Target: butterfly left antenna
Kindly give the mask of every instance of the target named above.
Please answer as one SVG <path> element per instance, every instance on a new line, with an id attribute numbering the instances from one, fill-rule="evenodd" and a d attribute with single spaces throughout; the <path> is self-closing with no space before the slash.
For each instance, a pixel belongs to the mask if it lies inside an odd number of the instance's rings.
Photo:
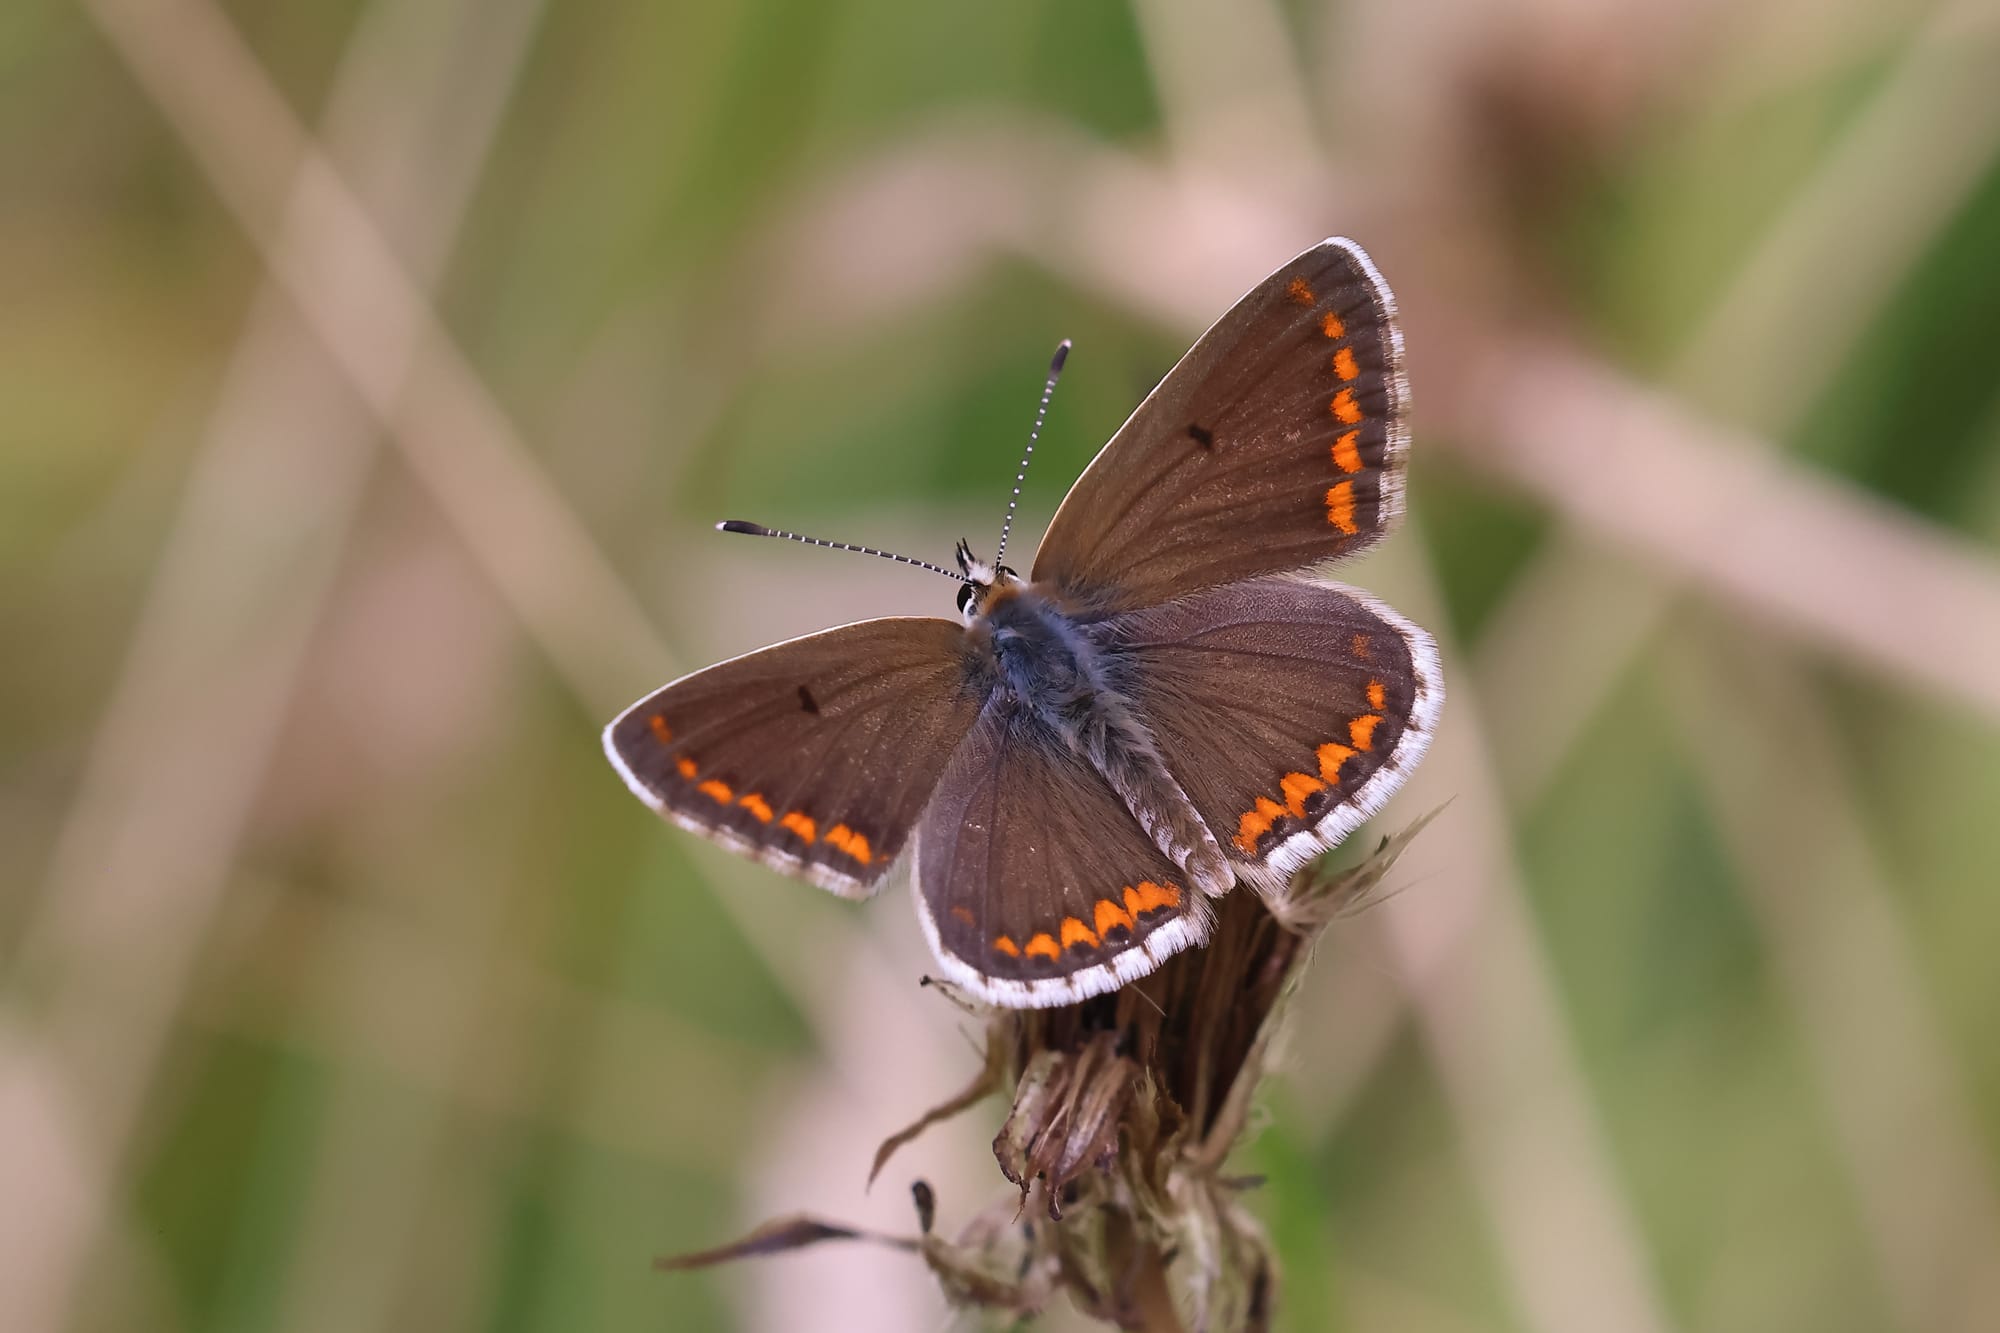
<path id="1" fill-rule="evenodd" d="M 1019 501 L 1026 472 L 1045 420 L 1053 393 L 1071 348 L 1071 340 L 1063 339 L 1054 353 L 1027 446 L 1020 464 L 994 562 L 996 568 L 1003 562 L 1009 534 Z"/>
<path id="2" fill-rule="evenodd" d="M 716 524 L 717 530 L 755 536 L 787 539 L 808 545 L 855 552 L 887 559 L 944 575 L 954 581 L 965 583 L 969 581 L 964 575 L 922 560 L 874 548 L 817 538 L 739 520 L 728 520 Z"/>

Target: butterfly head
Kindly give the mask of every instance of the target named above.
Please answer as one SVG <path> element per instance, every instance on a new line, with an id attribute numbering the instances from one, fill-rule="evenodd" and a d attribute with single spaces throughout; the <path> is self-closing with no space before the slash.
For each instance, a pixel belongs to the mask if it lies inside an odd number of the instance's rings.
<path id="1" fill-rule="evenodd" d="M 966 581 L 958 592 L 957 604 L 961 615 L 968 625 L 985 613 L 996 595 L 1021 585 L 1023 581 L 1014 570 L 1004 565 L 990 564 L 975 557 L 966 541 L 961 539 L 956 549 L 957 564 Z"/>

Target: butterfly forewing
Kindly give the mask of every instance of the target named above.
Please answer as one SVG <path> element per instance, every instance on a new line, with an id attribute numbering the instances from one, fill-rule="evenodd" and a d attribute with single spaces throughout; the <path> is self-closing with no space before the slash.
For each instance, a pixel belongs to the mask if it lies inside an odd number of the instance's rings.
<path id="1" fill-rule="evenodd" d="M 626 711 L 605 730 L 605 750 L 636 795 L 671 820 L 847 897 L 871 894 L 903 846 L 947 761 L 975 719 L 990 687 L 958 624 L 931 618 L 891 618 L 868 621 L 790 641 L 709 668 L 668 685 Z"/>
<path id="2" fill-rule="evenodd" d="M 1165 760 L 1227 852 L 1254 878 L 1275 882 L 1375 813 L 1413 769 L 1427 746 L 1443 697 L 1435 647 L 1426 633 L 1361 593 L 1304 578 L 1279 576 L 1209 590 L 1113 618 L 1100 629 L 1116 645 L 1122 686 L 1147 721 Z"/>
<path id="3" fill-rule="evenodd" d="M 1036 557 L 1033 580 L 1053 584 L 1081 603 L 1105 609 L 1145 606 L 1216 584 L 1304 568 L 1363 549 L 1381 536 L 1401 513 L 1407 429 L 1401 346 L 1391 294 L 1359 246 L 1334 237 L 1299 256 L 1250 292 L 1197 342 L 1104 448 L 1063 502 Z"/>
<path id="4" fill-rule="evenodd" d="M 934 952 L 952 980 L 988 1001 L 1015 1007 L 1037 1007 L 1076 1002 L 1150 972 L 1174 952 L 1208 938 L 1207 901 L 1154 843 L 1100 775 L 1029 711 L 1000 696 L 988 707 L 946 768 L 917 838 L 914 884 L 922 919 Z"/>

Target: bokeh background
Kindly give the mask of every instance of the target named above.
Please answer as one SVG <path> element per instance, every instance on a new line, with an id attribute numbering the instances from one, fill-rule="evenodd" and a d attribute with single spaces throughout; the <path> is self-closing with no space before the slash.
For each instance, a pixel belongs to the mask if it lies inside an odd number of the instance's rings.
<path id="1" fill-rule="evenodd" d="M 990 546 L 1050 347 L 1077 342 L 1023 510 L 1030 534 L 1123 414 L 1237 293 L 1326 233 L 1358 237 L 1402 296 L 1417 414 L 1412 522 L 1351 573 L 1439 631 L 1451 694 L 1437 748 L 1380 828 L 1444 805 L 1380 908 L 1338 928 L 1315 961 L 1259 1131 L 1241 1153 L 1287 1271 L 1281 1326 L 1297 1330 L 1978 1330 L 2000 1317 L 2000 6 L 1988 0 L 1089 3 L 544 4 L 542 0 L 8 0 L 0 22 L 0 1318 L 7 1330 L 941 1329 L 953 1318 L 907 1256 L 841 1246 L 690 1277 L 648 1266 L 797 1208 L 908 1233 L 910 1179 L 929 1178 L 953 1227 L 1004 1189 L 987 1151 L 997 1102 L 931 1134 L 862 1190 L 874 1144 L 975 1071 L 965 1020 L 915 984 L 926 959 L 902 890 L 857 908 L 744 864 L 652 820 L 601 761 L 597 728 L 631 697 L 713 658 L 862 614 L 950 611 L 951 588 L 910 569 L 712 533 L 730 515 L 942 557 L 960 534 Z"/>

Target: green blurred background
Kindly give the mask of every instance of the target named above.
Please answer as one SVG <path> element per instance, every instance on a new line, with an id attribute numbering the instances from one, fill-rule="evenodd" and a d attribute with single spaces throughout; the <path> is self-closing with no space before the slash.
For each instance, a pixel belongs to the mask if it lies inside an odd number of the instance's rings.
<path id="1" fill-rule="evenodd" d="M 908 1181 L 931 1179 L 952 1228 L 1005 1189 L 988 1153 L 997 1102 L 927 1137 L 863 1193 L 874 1144 L 975 1070 L 962 1017 L 914 986 L 926 958 L 903 892 L 848 906 L 653 821 L 602 762 L 597 728 L 626 701 L 685 668 L 855 615 L 950 611 L 950 589 L 920 572 L 712 533 L 730 515 L 941 557 L 960 534 L 990 544 L 1050 347 L 1077 342 L 1023 510 L 1029 530 L 1195 332 L 1274 266 L 1329 232 L 1366 244 L 1403 300 L 1417 413 L 1412 522 L 1352 577 L 1440 631 L 1451 694 L 1437 748 L 1380 828 L 1445 803 L 1381 908 L 1337 929 L 1314 963 L 1260 1130 L 1239 1156 L 1287 1270 L 1280 1326 L 1300 1330 L 1968 1330 L 2000 1328 L 2000 358 L 2000 4 L 1944 2 L 1237 4 L 547 4 L 534 0 L 9 0 L 0 37 L 0 1328 L 67 1329 L 940 1329 L 953 1319 L 907 1256 L 839 1246 L 695 1277 L 648 1266 L 795 1208 L 908 1232 Z"/>

